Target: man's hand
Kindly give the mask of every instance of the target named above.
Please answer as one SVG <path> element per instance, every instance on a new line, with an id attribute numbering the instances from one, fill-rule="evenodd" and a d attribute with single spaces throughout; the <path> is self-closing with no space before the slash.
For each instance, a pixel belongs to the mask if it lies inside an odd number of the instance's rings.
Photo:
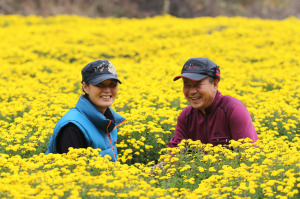
<path id="1" fill-rule="evenodd" d="M 162 161 L 156 165 L 153 166 L 151 171 L 150 174 L 157 174 L 155 172 L 155 168 L 160 167 L 163 171 L 164 169 L 164 161 Z"/>

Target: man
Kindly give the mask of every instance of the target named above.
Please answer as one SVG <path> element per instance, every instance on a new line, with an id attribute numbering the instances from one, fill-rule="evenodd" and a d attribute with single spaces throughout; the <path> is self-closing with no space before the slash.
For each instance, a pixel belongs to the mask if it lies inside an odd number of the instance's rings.
<path id="1" fill-rule="evenodd" d="M 258 141 L 258 137 L 250 115 L 246 107 L 238 100 L 230 96 L 223 96 L 218 90 L 218 86 L 220 79 L 220 68 L 213 62 L 206 58 L 190 58 L 184 65 L 182 69 L 182 74 L 174 78 L 174 82 L 182 77 L 183 83 L 183 93 L 190 104 L 181 113 L 178 118 L 174 136 L 168 144 L 168 147 L 175 147 L 184 139 L 200 140 L 204 144 L 210 143 L 215 146 L 219 144 L 228 144 L 230 140 L 238 140 L 242 138 L 250 138 L 254 142 Z"/>
<path id="2" fill-rule="evenodd" d="M 219 144 L 223 145 L 228 144 L 230 140 L 238 140 L 244 138 L 250 138 L 254 144 L 258 139 L 258 137 L 250 115 L 246 107 L 238 100 L 229 96 L 223 96 L 218 90 L 218 86 L 220 79 L 220 68 L 213 62 L 206 58 L 190 58 L 184 65 L 182 69 L 181 75 L 175 77 L 174 81 L 183 78 L 183 93 L 190 104 L 182 111 L 177 120 L 177 124 L 174 137 L 169 141 L 168 146 L 169 148 L 176 147 L 184 139 L 200 140 L 201 142 L 205 144 L 209 143 L 215 146 Z M 164 161 L 162 161 L 153 167 L 151 173 L 155 174 L 154 168 L 161 166 L 163 170 Z"/>

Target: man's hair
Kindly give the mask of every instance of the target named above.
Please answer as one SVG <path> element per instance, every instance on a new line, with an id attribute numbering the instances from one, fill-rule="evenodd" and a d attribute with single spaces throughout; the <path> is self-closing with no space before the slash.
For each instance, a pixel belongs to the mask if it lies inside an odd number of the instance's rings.
<path id="1" fill-rule="evenodd" d="M 212 77 L 213 76 L 208 76 L 209 82 L 210 83 L 212 84 L 216 78 Z"/>

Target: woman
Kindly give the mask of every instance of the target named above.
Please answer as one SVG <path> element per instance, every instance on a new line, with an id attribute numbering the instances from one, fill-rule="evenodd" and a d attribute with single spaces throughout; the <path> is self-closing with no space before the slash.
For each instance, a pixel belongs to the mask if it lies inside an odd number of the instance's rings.
<path id="1" fill-rule="evenodd" d="M 102 156 L 109 155 L 112 157 L 111 161 L 117 161 L 117 150 L 116 146 L 117 138 L 117 131 L 116 127 L 126 120 L 110 107 L 113 103 L 118 93 L 118 83 L 122 83 L 117 77 L 116 68 L 107 60 L 97 60 L 86 65 L 82 70 L 82 88 L 85 94 L 80 97 L 75 107 L 69 111 L 60 119 L 56 125 L 52 136 L 50 140 L 46 154 L 53 153 L 67 153 L 69 147 L 78 148 L 85 148 L 89 147 L 101 149 L 100 153 Z"/>

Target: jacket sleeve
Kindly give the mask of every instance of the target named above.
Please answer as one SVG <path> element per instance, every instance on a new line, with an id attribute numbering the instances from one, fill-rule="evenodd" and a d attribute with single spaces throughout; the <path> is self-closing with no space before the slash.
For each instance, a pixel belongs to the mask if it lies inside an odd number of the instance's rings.
<path id="1" fill-rule="evenodd" d="M 171 139 L 168 144 L 168 147 L 172 148 L 177 146 L 183 139 L 189 139 L 188 137 L 186 124 L 185 117 L 186 109 L 184 109 L 181 113 L 177 119 L 177 123 L 174 135 Z"/>
<path id="2" fill-rule="evenodd" d="M 254 144 L 258 139 L 258 137 L 253 124 L 252 121 L 250 114 L 245 106 L 241 103 L 239 104 L 235 104 L 232 111 L 229 116 L 229 122 L 231 134 L 233 139 L 237 141 L 238 140 L 244 138 L 250 138 Z"/>

